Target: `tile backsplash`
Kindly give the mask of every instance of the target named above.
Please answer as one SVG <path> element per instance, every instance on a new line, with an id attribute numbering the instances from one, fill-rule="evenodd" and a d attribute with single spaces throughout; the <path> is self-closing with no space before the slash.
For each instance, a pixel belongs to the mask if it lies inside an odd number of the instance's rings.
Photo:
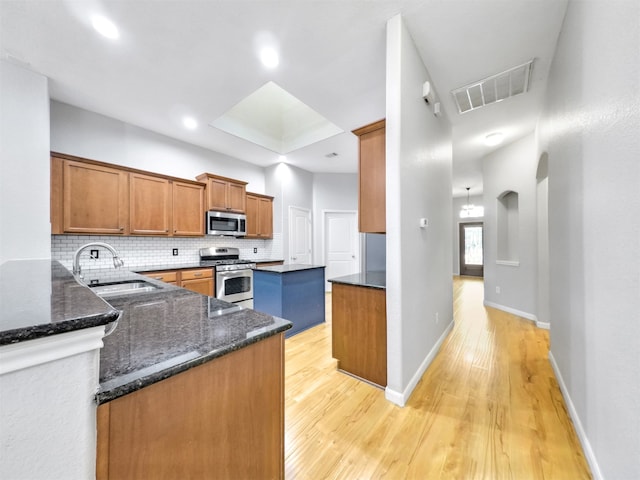
<path id="1" fill-rule="evenodd" d="M 249 260 L 266 259 L 283 259 L 282 233 L 274 233 L 273 239 L 269 240 L 253 239 L 238 239 L 231 237 L 223 237 L 209 236 L 193 238 L 133 237 L 83 235 L 51 235 L 52 259 L 57 260 L 70 270 L 72 266 L 74 252 L 83 245 L 92 242 L 101 242 L 108 243 L 116 249 L 125 263 L 125 268 L 130 269 L 145 266 L 195 263 L 199 262 L 199 248 L 222 246 L 240 248 L 240 258 Z M 104 249 L 99 248 L 99 259 L 90 258 L 90 249 L 85 250 L 81 257 L 81 265 L 84 269 L 113 268 L 112 255 Z M 173 255 L 173 249 L 178 249 L 178 256 Z M 258 253 L 253 253 L 256 248 Z"/>

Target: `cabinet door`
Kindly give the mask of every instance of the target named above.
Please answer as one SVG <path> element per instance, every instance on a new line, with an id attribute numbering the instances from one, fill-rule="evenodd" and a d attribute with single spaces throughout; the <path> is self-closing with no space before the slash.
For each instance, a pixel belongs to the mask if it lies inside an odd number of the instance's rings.
<path id="1" fill-rule="evenodd" d="M 259 218 L 258 227 L 258 236 L 261 238 L 273 238 L 273 201 L 269 199 L 264 198 L 260 198 L 258 204 L 258 220 Z"/>
<path id="2" fill-rule="evenodd" d="M 65 233 L 112 234 L 126 234 L 128 222 L 128 174 L 120 170 L 101 166 L 66 160 L 63 167 L 63 229 Z"/>
<path id="3" fill-rule="evenodd" d="M 227 194 L 228 182 L 219 179 L 209 178 L 207 186 L 208 194 L 207 192 L 208 204 L 207 206 L 208 210 L 227 210 Z"/>
<path id="4" fill-rule="evenodd" d="M 204 236 L 204 187 L 198 185 L 174 181 L 172 189 L 173 201 L 172 215 L 173 223 L 173 236 Z"/>
<path id="5" fill-rule="evenodd" d="M 213 278 L 202 278 L 204 279 L 183 280 L 181 283 L 181 287 L 201 294 L 209 296 L 213 296 Z"/>
<path id="6" fill-rule="evenodd" d="M 258 237 L 258 228 L 259 214 L 258 212 L 259 198 L 251 194 L 247 194 L 246 201 L 246 215 L 247 219 L 246 228 L 246 237 Z"/>
<path id="7" fill-rule="evenodd" d="M 380 233 L 386 233 L 386 198 L 385 194 L 386 188 L 385 141 L 385 123 L 381 121 L 353 132 L 359 135 L 359 232 Z"/>
<path id="8" fill-rule="evenodd" d="M 132 234 L 169 236 L 170 228 L 171 192 L 171 185 L 169 179 L 135 173 L 130 173 L 130 230 Z"/>
<path id="9" fill-rule="evenodd" d="M 246 189 L 245 185 L 229 182 L 227 190 L 227 210 L 236 212 L 240 213 L 244 213 L 246 208 Z"/>

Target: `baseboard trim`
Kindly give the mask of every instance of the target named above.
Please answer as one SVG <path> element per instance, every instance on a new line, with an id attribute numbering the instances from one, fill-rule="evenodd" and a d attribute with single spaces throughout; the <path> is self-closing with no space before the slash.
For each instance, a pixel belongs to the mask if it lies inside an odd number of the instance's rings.
<path id="1" fill-rule="evenodd" d="M 434 359 L 444 341 L 453 328 L 455 322 L 452 320 L 443 333 L 429 352 L 405 389 L 401 392 L 392 389 L 387 386 L 385 389 L 385 398 L 389 401 L 399 406 L 404 407 L 410 396 L 425 372 Z"/>
<path id="2" fill-rule="evenodd" d="M 538 320 L 536 315 L 526 312 L 515 309 L 511 307 L 504 306 L 490 301 L 484 300 L 483 302 L 484 306 L 491 307 L 512 314 L 516 315 L 523 318 L 534 322 L 538 325 Z"/>
<path id="3" fill-rule="evenodd" d="M 548 322 L 537 321 L 535 322 L 537 327 L 543 329 L 550 330 L 550 323 Z"/>
<path id="4" fill-rule="evenodd" d="M 549 351 L 548 357 L 568 410 L 570 416 L 574 425 L 578 438 L 581 444 L 587 461 L 591 469 L 591 474 L 595 480 L 604 480 L 595 456 L 581 422 L 563 378 L 558 366 L 551 351 Z"/>

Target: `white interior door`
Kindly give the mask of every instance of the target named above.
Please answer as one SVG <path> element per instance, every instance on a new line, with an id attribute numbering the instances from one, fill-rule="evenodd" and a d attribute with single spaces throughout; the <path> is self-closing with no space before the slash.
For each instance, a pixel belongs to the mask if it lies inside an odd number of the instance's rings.
<path id="1" fill-rule="evenodd" d="M 289 208 L 289 264 L 311 264 L 312 253 L 311 246 L 311 214 L 310 210 L 291 206 Z"/>
<path id="2" fill-rule="evenodd" d="M 324 256 L 326 269 L 324 278 L 329 279 L 359 272 L 360 252 L 360 247 L 356 212 L 325 212 L 324 219 Z M 331 291 L 331 285 L 329 282 L 325 282 L 325 291 Z"/>

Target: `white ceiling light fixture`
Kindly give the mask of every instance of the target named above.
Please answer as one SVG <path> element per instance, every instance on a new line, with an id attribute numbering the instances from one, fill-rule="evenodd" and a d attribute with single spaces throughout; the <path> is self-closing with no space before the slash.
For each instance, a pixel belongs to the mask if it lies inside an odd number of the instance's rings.
<path id="1" fill-rule="evenodd" d="M 532 69 L 534 60 L 530 60 L 529 62 L 519 65 L 508 70 L 456 89 L 451 92 L 454 98 L 459 113 L 462 114 L 506 99 L 527 92 L 529 87 Z"/>
<path id="2" fill-rule="evenodd" d="M 103 36 L 110 39 L 114 39 L 114 40 L 119 38 L 119 31 L 116 25 L 112 21 L 105 17 L 100 15 L 94 15 L 91 19 L 91 23 L 94 29 Z"/>
<path id="3" fill-rule="evenodd" d="M 263 47 L 260 52 L 260 59 L 263 65 L 267 68 L 272 69 L 276 68 L 279 64 L 279 56 L 277 51 L 272 47 Z"/>
<path id="4" fill-rule="evenodd" d="M 183 117 L 183 122 L 182 122 L 184 127 L 190 130 L 194 130 L 198 127 L 198 123 L 197 120 L 192 117 Z"/>
<path id="5" fill-rule="evenodd" d="M 496 132 L 489 134 L 486 136 L 484 141 L 486 146 L 495 146 L 501 144 L 504 138 L 504 137 L 503 133 L 499 132 Z"/>

